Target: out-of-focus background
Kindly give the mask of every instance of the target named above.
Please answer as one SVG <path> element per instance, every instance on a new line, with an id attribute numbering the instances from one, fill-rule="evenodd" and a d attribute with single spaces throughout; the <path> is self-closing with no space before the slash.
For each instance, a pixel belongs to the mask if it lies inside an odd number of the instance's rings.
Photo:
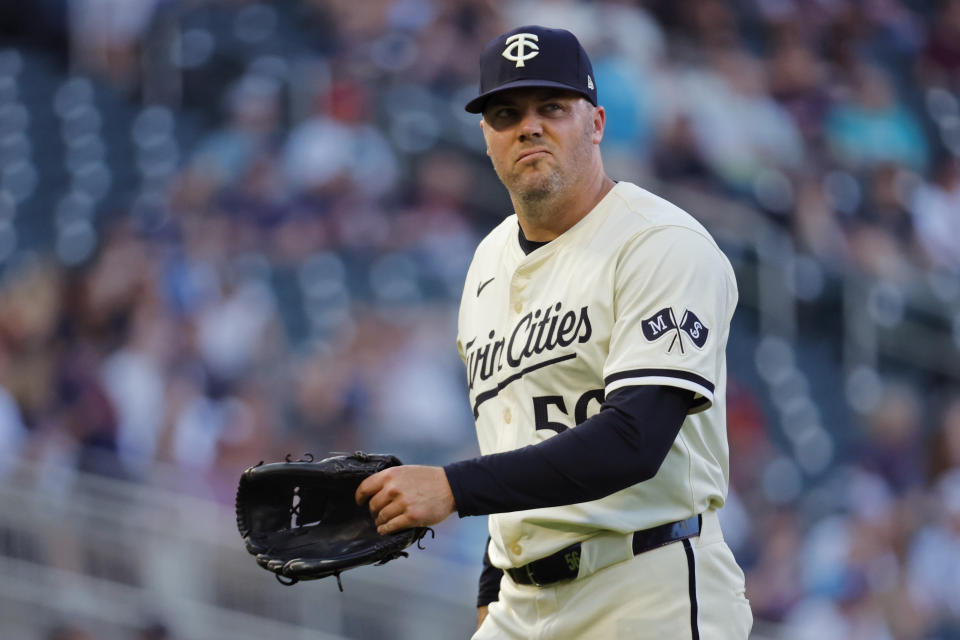
<path id="1" fill-rule="evenodd" d="M 467 0 L 0 0 L 0 636 L 5 640 L 204 640 L 218 638 L 464 638 L 470 636 L 486 520 L 451 518 L 411 559 L 345 573 L 343 595 L 332 580 L 282 587 L 246 555 L 233 524 L 233 493 L 239 472 L 260 460 L 358 449 L 395 452 L 409 463 L 440 464 L 477 453 L 455 338 L 455 308 L 468 262 L 479 239 L 511 209 L 486 159 L 477 118 L 461 109 L 476 88 L 478 52 L 494 34 L 531 22 L 572 29 L 591 53 L 608 123 L 603 146 L 610 176 L 633 181 L 685 207 L 709 227 L 735 266 L 742 296 L 728 347 L 732 495 L 721 515 L 729 542 L 746 572 L 758 639 L 960 639 L 960 3 L 956 0 L 519 1 Z"/>

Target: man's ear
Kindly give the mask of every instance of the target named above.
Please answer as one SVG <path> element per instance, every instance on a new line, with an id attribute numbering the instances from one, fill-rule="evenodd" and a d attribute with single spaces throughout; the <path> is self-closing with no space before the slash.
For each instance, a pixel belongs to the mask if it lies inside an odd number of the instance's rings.
<path id="1" fill-rule="evenodd" d="M 606 116 L 604 107 L 600 106 L 594 107 L 593 120 L 593 134 L 592 139 L 595 144 L 599 144 L 602 140 L 604 132 Z"/>
<path id="2" fill-rule="evenodd" d="M 485 122 L 481 115 L 479 123 L 481 129 L 484 136 L 485 142 L 486 143 L 487 132 Z M 486 153 L 489 157 L 490 151 L 489 144 L 486 144 Z"/>

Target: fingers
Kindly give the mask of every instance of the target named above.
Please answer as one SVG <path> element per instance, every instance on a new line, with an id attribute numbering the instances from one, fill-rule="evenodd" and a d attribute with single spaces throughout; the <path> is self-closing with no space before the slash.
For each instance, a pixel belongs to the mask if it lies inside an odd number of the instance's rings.
<path id="1" fill-rule="evenodd" d="M 399 501 L 395 501 L 385 505 L 385 506 L 375 512 L 371 512 L 374 517 L 375 523 L 378 527 L 403 514 L 406 509 L 404 504 Z"/>
<path id="2" fill-rule="evenodd" d="M 414 527 L 419 526 L 419 522 L 408 513 L 404 512 L 397 516 L 388 520 L 377 527 L 377 532 L 381 535 L 386 535 Z"/>
<path id="3" fill-rule="evenodd" d="M 378 518 L 380 512 L 393 503 L 395 505 L 395 501 L 398 497 L 395 490 L 385 489 L 381 489 L 378 493 L 371 498 L 369 502 L 369 509 L 374 518 Z"/>
<path id="4" fill-rule="evenodd" d="M 370 476 L 363 480 L 355 492 L 355 499 L 358 506 L 368 502 L 368 508 L 378 527 L 378 532 L 382 534 L 399 530 L 405 527 L 393 523 L 386 528 L 382 527 L 403 513 L 406 504 L 398 500 L 397 491 L 386 488 L 389 478 L 389 469 Z"/>
<path id="5" fill-rule="evenodd" d="M 385 480 L 384 473 L 386 473 L 382 471 L 369 476 L 362 481 L 355 492 L 355 500 L 358 505 L 362 505 L 369 500 L 373 496 L 379 492 L 383 485 Z"/>

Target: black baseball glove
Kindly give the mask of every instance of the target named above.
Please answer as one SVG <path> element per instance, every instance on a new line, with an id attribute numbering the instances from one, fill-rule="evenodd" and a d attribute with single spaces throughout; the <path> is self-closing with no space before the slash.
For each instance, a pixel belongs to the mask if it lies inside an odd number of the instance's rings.
<path id="1" fill-rule="evenodd" d="M 236 498 L 237 526 L 249 552 L 261 567 L 273 572 L 281 583 L 291 585 L 301 580 L 318 579 L 335 575 L 342 592 L 339 574 L 348 569 L 369 564 L 383 564 L 398 557 L 409 555 L 403 550 L 423 538 L 430 528 L 418 527 L 381 536 L 367 507 L 356 505 L 354 494 L 363 479 L 384 469 L 403 464 L 393 455 L 356 453 L 350 455 L 336 455 L 316 462 L 309 453 L 306 459 L 265 464 L 261 463 L 245 470 L 240 478 Z"/>

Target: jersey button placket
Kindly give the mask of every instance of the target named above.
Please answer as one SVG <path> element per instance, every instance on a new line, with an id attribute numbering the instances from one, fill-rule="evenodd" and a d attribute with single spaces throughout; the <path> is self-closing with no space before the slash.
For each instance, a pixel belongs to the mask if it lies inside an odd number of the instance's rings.
<path id="1" fill-rule="evenodd" d="M 512 414 L 510 409 L 509 407 L 504 410 L 503 415 L 503 419 L 506 424 L 510 424 L 510 423 L 512 419 Z"/>
<path id="2" fill-rule="evenodd" d="M 518 273 L 514 273 L 510 285 L 510 300 L 512 310 L 518 315 L 522 313 L 523 309 L 524 298 L 523 294 L 530 277 L 523 275 L 518 275 Z"/>

